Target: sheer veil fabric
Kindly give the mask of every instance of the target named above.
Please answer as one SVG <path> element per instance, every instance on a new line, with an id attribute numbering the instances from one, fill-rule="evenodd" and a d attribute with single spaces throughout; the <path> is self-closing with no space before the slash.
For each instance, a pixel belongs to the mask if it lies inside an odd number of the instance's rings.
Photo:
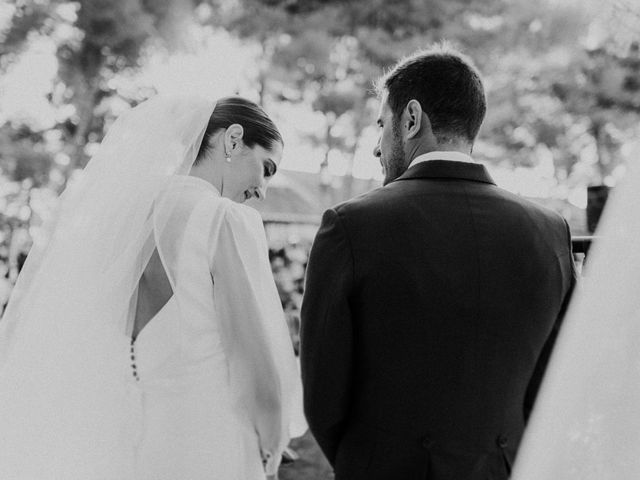
<path id="1" fill-rule="evenodd" d="M 616 480 L 640 478 L 640 292 L 640 250 L 637 245 L 640 237 L 640 167 L 630 162 L 630 169 L 624 181 L 613 191 L 596 234 L 600 237 L 592 247 L 584 269 L 584 277 L 571 303 L 519 452 L 512 478 L 516 480 Z"/>
<path id="2" fill-rule="evenodd" d="M 125 113 L 114 122 L 99 149 L 80 176 L 61 196 L 57 213 L 34 244 L 0 325 L 0 478 L 133 479 L 131 453 L 125 440 L 130 431 L 127 403 L 127 362 L 122 362 L 131 332 L 130 310 L 138 282 L 156 246 L 175 293 L 178 288 L 175 246 L 190 217 L 179 209 L 175 196 L 194 162 L 215 103 L 201 98 L 156 96 Z M 225 325 L 230 372 L 241 372 L 240 376 L 230 376 L 232 390 L 261 436 L 277 438 L 269 444 L 274 454 L 288 442 L 288 422 L 297 372 L 281 309 L 277 303 L 266 299 L 264 315 L 253 319 L 229 319 Z M 242 344 L 248 330 L 261 336 L 260 351 L 246 351 L 254 346 Z M 266 388 L 267 406 L 261 405 L 261 398 L 247 400 L 243 395 L 256 394 L 255 385 Z M 267 285 L 257 298 L 269 299 L 276 291 Z M 281 414 L 274 417 L 274 402 L 282 406 Z M 264 378 L 271 378 L 271 385 L 263 386 Z M 265 261 L 267 252 L 253 261 Z"/>

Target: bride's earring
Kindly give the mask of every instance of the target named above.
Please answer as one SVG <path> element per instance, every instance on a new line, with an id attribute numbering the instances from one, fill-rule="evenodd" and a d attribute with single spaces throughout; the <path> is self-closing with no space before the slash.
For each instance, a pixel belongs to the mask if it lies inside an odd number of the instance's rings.
<path id="1" fill-rule="evenodd" d="M 225 152 L 225 160 L 227 163 L 231 163 L 231 153 L 227 152 Z"/>

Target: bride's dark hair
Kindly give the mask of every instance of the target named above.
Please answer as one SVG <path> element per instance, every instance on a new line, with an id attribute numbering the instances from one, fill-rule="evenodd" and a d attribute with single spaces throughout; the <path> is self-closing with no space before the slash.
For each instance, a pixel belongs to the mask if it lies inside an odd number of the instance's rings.
<path id="1" fill-rule="evenodd" d="M 221 98 L 216 104 L 207 126 L 195 161 L 196 165 L 204 156 L 210 147 L 210 138 L 220 129 L 225 129 L 234 123 L 242 126 L 244 130 L 243 139 L 244 144 L 250 148 L 258 145 L 268 150 L 272 148 L 276 142 L 283 144 L 282 136 L 273 122 L 260 106 L 251 101 L 241 97 L 234 96 Z"/>

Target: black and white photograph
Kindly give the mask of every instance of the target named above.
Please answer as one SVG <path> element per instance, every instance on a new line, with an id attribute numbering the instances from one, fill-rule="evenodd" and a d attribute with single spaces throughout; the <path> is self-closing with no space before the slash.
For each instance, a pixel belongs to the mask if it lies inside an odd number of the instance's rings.
<path id="1" fill-rule="evenodd" d="M 640 61 L 640 3 L 633 0 L 6 0 L 0 2 L 0 480 L 640 480 Z"/>

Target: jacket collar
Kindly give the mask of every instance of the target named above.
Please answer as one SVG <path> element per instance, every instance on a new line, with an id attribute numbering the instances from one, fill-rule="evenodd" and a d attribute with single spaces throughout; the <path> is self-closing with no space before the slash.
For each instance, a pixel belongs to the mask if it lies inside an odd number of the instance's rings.
<path id="1" fill-rule="evenodd" d="M 445 178 L 458 179 L 486 183 L 495 185 L 495 183 L 484 165 L 475 163 L 470 163 L 457 161 L 439 160 L 431 160 L 417 164 L 408 169 L 399 177 L 393 181 L 398 181 L 421 178 Z"/>

